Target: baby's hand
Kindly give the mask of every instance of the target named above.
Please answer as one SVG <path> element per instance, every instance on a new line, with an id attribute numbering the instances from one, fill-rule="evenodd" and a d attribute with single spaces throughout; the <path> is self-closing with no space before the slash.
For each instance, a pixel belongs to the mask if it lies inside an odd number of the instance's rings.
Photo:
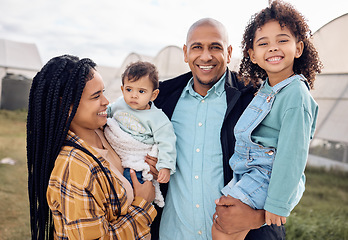
<path id="1" fill-rule="evenodd" d="M 269 225 L 274 224 L 278 226 L 282 226 L 281 225 L 286 223 L 286 217 L 281 216 L 271 213 L 267 211 L 265 211 L 265 216 L 266 224 Z"/>
<path id="2" fill-rule="evenodd" d="M 160 183 L 167 183 L 169 181 L 170 177 L 170 170 L 165 168 L 164 168 L 160 170 L 158 176 L 157 181 Z"/>

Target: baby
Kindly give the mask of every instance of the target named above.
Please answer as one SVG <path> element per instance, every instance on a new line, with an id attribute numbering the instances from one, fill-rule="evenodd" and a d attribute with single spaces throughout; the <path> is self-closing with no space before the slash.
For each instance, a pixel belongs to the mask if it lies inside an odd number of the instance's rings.
<path id="1" fill-rule="evenodd" d="M 107 125 L 105 129 L 105 135 L 110 144 L 121 158 L 122 165 L 125 168 L 124 175 L 132 184 L 129 172 L 130 168 L 134 169 L 137 173 L 138 178 L 141 183 L 144 180 L 152 180 L 153 176 L 149 173 L 150 169 L 149 165 L 144 161 L 147 154 L 158 159 L 156 167 L 159 172 L 157 181 L 153 180 L 156 191 L 156 196 L 154 201 L 159 207 L 164 207 L 164 200 L 159 188 L 159 183 L 166 183 L 170 180 L 170 175 L 175 172 L 176 158 L 176 138 L 172 124 L 165 114 L 152 103 L 158 95 L 159 91 L 158 73 L 155 66 L 148 62 L 138 62 L 130 64 L 122 75 L 122 84 L 121 88 L 123 96 L 107 107 L 108 117 Z"/>

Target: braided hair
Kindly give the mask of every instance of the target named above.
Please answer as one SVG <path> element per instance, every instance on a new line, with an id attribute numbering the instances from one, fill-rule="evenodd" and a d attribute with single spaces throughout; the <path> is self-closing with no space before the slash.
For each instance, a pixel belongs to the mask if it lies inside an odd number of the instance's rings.
<path id="1" fill-rule="evenodd" d="M 316 73 L 320 73 L 323 66 L 319 58 L 319 55 L 310 39 L 312 35 L 310 30 L 303 15 L 296 10 L 292 5 L 283 2 L 279 0 L 274 0 L 270 6 L 253 15 L 244 31 L 242 43 L 243 58 L 242 59 L 239 71 L 240 76 L 241 76 L 246 84 L 250 82 L 256 86 L 260 79 L 265 80 L 267 77 L 267 72 L 256 64 L 252 63 L 248 51 L 249 49 L 253 49 L 253 44 L 255 37 L 255 32 L 267 23 L 273 20 L 278 21 L 281 27 L 286 26 L 294 35 L 298 41 L 302 41 L 304 44 L 304 48 L 301 57 L 295 59 L 293 69 L 294 73 L 298 74 L 302 74 L 305 76 L 310 87 L 313 88 Z"/>
<path id="2" fill-rule="evenodd" d="M 28 190 L 30 206 L 30 219 L 32 239 L 53 239 L 53 219 L 46 200 L 46 192 L 49 180 L 54 164 L 69 130 L 70 124 L 76 112 L 86 81 L 93 79 L 93 70 L 96 65 L 92 60 L 86 58 L 80 60 L 77 56 L 63 55 L 51 59 L 34 77 L 30 91 L 27 122 L 27 147 L 28 181 Z"/>

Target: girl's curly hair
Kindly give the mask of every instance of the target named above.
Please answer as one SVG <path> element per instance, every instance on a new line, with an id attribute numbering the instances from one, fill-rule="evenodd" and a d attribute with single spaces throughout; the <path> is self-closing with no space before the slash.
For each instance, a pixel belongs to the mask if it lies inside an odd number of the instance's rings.
<path id="1" fill-rule="evenodd" d="M 253 15 L 244 31 L 242 43 L 243 57 L 240 66 L 239 73 L 246 84 L 252 83 L 254 86 L 258 84 L 260 79 L 265 80 L 267 76 L 266 72 L 256 64 L 252 63 L 248 51 L 249 49 L 253 49 L 253 44 L 256 30 L 260 28 L 268 22 L 274 20 L 278 21 L 281 27 L 286 26 L 294 35 L 298 41 L 302 41 L 304 44 L 303 52 L 300 58 L 295 58 L 293 69 L 295 74 L 303 74 L 306 78 L 311 89 L 313 89 L 316 73 L 320 73 L 323 66 L 319 58 L 318 53 L 310 39 L 312 36 L 311 30 L 309 28 L 303 15 L 296 10 L 292 5 L 283 2 L 279 0 L 274 0 L 270 6 Z"/>

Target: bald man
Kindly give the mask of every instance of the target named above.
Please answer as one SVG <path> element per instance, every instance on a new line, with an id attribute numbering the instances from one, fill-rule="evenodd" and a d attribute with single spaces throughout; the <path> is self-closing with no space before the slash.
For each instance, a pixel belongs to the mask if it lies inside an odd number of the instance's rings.
<path id="1" fill-rule="evenodd" d="M 228 35 L 224 26 L 214 19 L 206 18 L 193 23 L 187 34 L 186 43 L 183 47 L 185 62 L 189 65 L 191 72 L 160 83 L 160 93 L 154 104 L 163 110 L 172 121 L 177 139 L 177 171 L 172 177 L 168 185 L 161 186 L 164 193 L 167 189 L 166 204 L 163 210 L 158 209 L 158 216 L 152 226 L 152 239 L 158 239 L 158 224 L 160 220 L 159 236 L 161 240 L 211 239 L 212 218 L 215 210 L 224 212 L 219 215 L 220 230 L 228 233 L 254 229 L 250 231 L 246 239 L 285 239 L 285 231 L 283 227 L 267 226 L 258 229 L 264 222 L 264 210 L 254 210 L 236 199 L 230 198 L 224 199 L 224 206 L 216 206 L 214 201 L 222 196 L 220 190 L 232 179 L 232 172 L 228 163 L 234 151 L 235 140 L 233 130 L 238 119 L 253 97 L 257 89 L 250 86 L 246 86 L 236 78 L 236 73 L 229 70 L 227 66 L 231 58 L 232 48 L 228 43 Z"/>

